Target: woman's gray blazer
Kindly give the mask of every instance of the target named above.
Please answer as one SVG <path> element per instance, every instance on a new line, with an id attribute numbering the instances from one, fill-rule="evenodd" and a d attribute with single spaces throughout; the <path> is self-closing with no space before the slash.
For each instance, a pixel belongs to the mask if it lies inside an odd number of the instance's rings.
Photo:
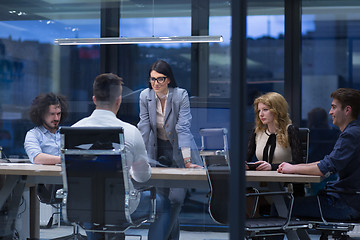
<path id="1" fill-rule="evenodd" d="M 203 165 L 197 147 L 190 130 L 192 117 L 190 111 L 190 105 L 187 90 L 175 87 L 177 88 L 169 88 L 169 92 L 167 101 L 164 126 L 168 138 L 173 148 L 173 156 L 175 161 L 179 167 L 184 167 L 184 162 L 181 151 L 181 147 L 191 147 L 191 161 L 196 164 Z M 151 165 L 157 160 L 157 138 L 156 115 L 156 100 L 155 93 L 152 89 L 148 88 L 141 92 L 140 97 L 140 120 L 137 125 L 143 137 Z"/>

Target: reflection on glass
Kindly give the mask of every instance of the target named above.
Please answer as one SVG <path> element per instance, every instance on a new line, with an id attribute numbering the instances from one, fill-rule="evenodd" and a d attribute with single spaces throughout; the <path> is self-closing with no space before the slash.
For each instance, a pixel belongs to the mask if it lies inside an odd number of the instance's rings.
<path id="1" fill-rule="evenodd" d="M 98 47 L 89 46 L 78 48 L 61 48 L 53 45 L 54 39 L 61 36 L 76 37 L 84 35 L 96 37 L 100 36 L 100 19 L 34 20 L 30 20 L 8 21 L 1 21 L 0 43 L 0 144 L 7 156 L 27 157 L 23 148 L 25 134 L 33 125 L 28 118 L 28 110 L 34 97 L 41 93 L 50 92 L 60 93 L 67 96 L 72 105 L 72 113 L 70 119 L 76 119 L 89 106 L 88 102 L 92 95 L 87 82 L 99 73 L 99 63 L 100 51 Z"/>
<path id="2" fill-rule="evenodd" d="M 248 128 L 252 128 L 252 122 L 254 122 L 255 117 L 252 104 L 253 104 L 254 99 L 263 93 L 270 92 L 277 92 L 284 95 L 284 29 L 285 24 L 284 20 L 283 7 L 279 6 L 278 14 L 274 15 L 263 15 L 260 13 L 266 13 L 269 9 L 265 8 L 260 11 L 255 8 L 253 10 L 250 4 L 249 12 L 254 12 L 254 15 L 247 16 L 247 32 L 248 46 L 247 71 L 248 93 L 248 99 L 247 120 L 249 125 Z"/>
<path id="3" fill-rule="evenodd" d="M 330 105 L 330 93 L 340 87 L 345 87 L 360 88 L 359 71 L 360 67 L 358 57 L 360 54 L 358 29 L 357 24 L 360 18 L 358 14 L 360 7 L 360 3 L 356 1 L 334 1 L 330 4 L 319 1 L 304 0 L 302 3 L 302 26 L 303 30 L 302 35 L 302 74 L 303 78 L 302 89 L 302 120 L 305 125 L 307 121 L 308 112 L 314 108 L 318 107 L 328 109 Z"/>

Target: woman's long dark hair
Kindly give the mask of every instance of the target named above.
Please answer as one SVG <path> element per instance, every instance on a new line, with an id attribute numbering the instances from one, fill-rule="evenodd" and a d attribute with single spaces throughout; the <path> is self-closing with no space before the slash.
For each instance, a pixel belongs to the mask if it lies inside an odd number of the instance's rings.
<path id="1" fill-rule="evenodd" d="M 153 70 L 164 75 L 170 79 L 170 82 L 168 86 L 173 88 L 177 87 L 177 85 L 171 68 L 169 64 L 166 62 L 162 60 L 158 60 L 152 64 L 149 70 L 149 76 L 148 76 L 150 79 L 150 74 Z M 151 90 L 152 88 L 151 83 L 149 81 L 148 86 Z"/>

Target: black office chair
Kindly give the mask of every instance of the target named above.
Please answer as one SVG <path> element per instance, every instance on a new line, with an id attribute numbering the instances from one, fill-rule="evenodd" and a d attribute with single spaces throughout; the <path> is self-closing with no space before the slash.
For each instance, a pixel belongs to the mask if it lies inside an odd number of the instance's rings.
<path id="1" fill-rule="evenodd" d="M 245 235 L 247 239 L 265 239 L 270 236 L 282 236 L 286 234 L 290 231 L 296 231 L 300 229 L 307 229 L 313 227 L 308 221 L 296 219 L 291 216 L 294 197 L 293 195 L 304 195 L 304 184 L 298 184 L 286 183 L 286 188 L 284 188 L 284 191 L 272 192 L 260 192 L 255 189 L 255 192 L 250 192 L 246 194 L 246 198 L 252 198 L 255 203 L 253 204 L 251 217 L 248 218 L 245 224 Z M 258 197 L 263 196 L 271 197 L 274 196 L 279 196 L 279 195 L 284 197 L 288 199 L 288 207 L 287 205 L 288 212 L 288 216 L 267 216 L 255 217 L 255 214 L 257 205 Z M 307 128 L 299 128 L 299 134 L 301 145 L 302 154 L 304 163 L 307 163 L 308 158 L 309 140 L 309 136 L 310 130 Z"/>
<path id="2" fill-rule="evenodd" d="M 124 152 L 125 147 L 123 129 L 119 128 L 78 128 L 64 127 L 60 129 L 61 137 L 61 147 L 64 190 L 64 219 L 69 222 L 84 228 L 84 224 L 89 224 L 93 227 L 85 229 L 88 232 L 98 232 L 106 235 L 113 234 L 118 234 L 117 236 L 124 238 L 125 232 L 128 228 L 138 226 L 145 222 L 153 221 L 155 217 L 155 207 L 156 193 L 152 191 L 152 210 L 151 214 L 140 219 L 132 219 L 129 208 L 129 202 L 131 198 L 134 198 L 136 193 L 129 190 L 129 185 L 131 180 L 128 166 L 127 166 Z"/>
<path id="3" fill-rule="evenodd" d="M 58 193 L 63 192 L 63 185 L 57 184 L 38 184 L 36 188 L 38 198 L 40 202 L 45 204 L 50 205 L 56 209 L 57 211 L 53 213 L 52 214 L 45 228 L 47 228 L 47 229 L 51 228 L 53 224 L 53 220 L 54 216 L 58 214 L 61 215 L 61 210 L 64 206 L 63 195 Z M 65 236 L 54 238 L 51 240 L 60 240 L 81 239 L 87 239 L 86 236 L 81 235 L 79 232 L 79 228 L 77 225 L 73 225 L 73 233 Z"/>
<path id="4" fill-rule="evenodd" d="M 208 211 L 211 217 L 215 222 L 219 224 L 223 224 L 227 225 L 229 223 L 228 214 L 228 204 L 226 204 L 229 199 L 229 179 L 230 171 L 229 167 L 226 162 L 224 156 L 203 156 L 204 164 L 206 170 L 209 184 L 210 188 L 209 204 Z"/>
<path id="5" fill-rule="evenodd" d="M 302 163 L 308 163 L 309 149 L 309 144 L 310 130 L 307 128 L 299 128 L 299 135 L 301 147 L 302 155 L 303 158 Z M 298 183 L 293 184 L 287 185 L 293 189 L 294 197 L 303 196 L 305 196 L 306 188 L 309 188 L 310 184 Z"/>
<path id="6" fill-rule="evenodd" d="M 0 239 L 13 239 L 19 236 L 18 235 L 15 226 L 18 215 L 19 206 L 21 205 L 21 201 L 23 197 L 23 193 L 26 183 L 26 176 L 5 175 L 1 175 L 0 178 Z"/>
<path id="7" fill-rule="evenodd" d="M 248 218 L 245 224 L 245 235 L 246 239 L 266 239 L 270 236 L 280 236 L 284 235 L 289 231 L 296 231 L 296 230 L 309 228 L 309 223 L 306 221 L 301 221 L 297 219 L 291 218 L 292 207 L 294 198 L 291 192 L 284 191 L 274 192 L 260 192 L 255 188 L 251 188 L 254 192 L 246 194 L 246 197 L 253 199 L 254 203 L 252 206 L 252 211 L 251 218 Z M 216 223 L 225 225 L 229 225 L 228 212 L 228 204 L 224 204 L 229 201 L 229 181 L 230 169 L 225 160 L 224 156 L 214 155 L 216 156 L 204 156 L 204 164 L 206 168 L 209 183 L 211 191 L 211 196 L 209 200 L 209 214 Z M 270 217 L 270 216 L 258 218 L 254 217 L 257 210 L 258 202 L 260 196 L 275 196 L 273 195 L 289 196 L 289 204 L 288 209 L 289 209 L 287 217 Z"/>
<path id="8" fill-rule="evenodd" d="M 311 227 L 310 223 L 307 221 L 300 220 L 292 217 L 292 209 L 294 198 L 292 192 L 286 191 L 279 191 L 277 192 L 262 192 L 246 193 L 247 198 L 251 197 L 256 199 L 261 196 L 282 196 L 288 198 L 288 215 L 283 217 L 279 216 L 268 216 L 254 217 L 256 209 L 257 208 L 253 208 L 253 212 L 252 217 L 248 218 L 245 223 L 245 239 L 268 239 L 268 237 L 277 236 L 282 236 L 286 235 L 290 231 L 297 231 L 301 229 L 307 229 Z"/>
<path id="9" fill-rule="evenodd" d="M 207 128 L 205 129 L 200 129 L 201 140 L 202 144 L 200 154 L 202 157 L 206 170 L 210 188 L 209 205 L 208 210 L 211 217 L 216 223 L 228 225 L 228 204 L 223 204 L 228 202 L 229 191 L 228 187 L 229 187 L 230 162 L 227 137 L 227 128 Z"/>
<path id="10" fill-rule="evenodd" d="M 333 236 L 333 239 L 341 240 L 350 238 L 347 234 L 348 232 L 353 230 L 356 225 L 359 225 L 360 219 L 356 221 L 341 221 L 333 219 L 325 219 L 322 214 L 321 204 L 318 197 L 318 202 L 320 210 L 321 219 L 314 220 L 314 219 L 308 220 L 312 226 L 312 228 L 321 231 L 321 235 L 320 240 L 328 239 L 328 236 Z M 300 138 L 302 146 L 303 153 L 304 159 L 304 163 L 308 163 L 308 154 L 309 148 L 310 130 L 307 128 L 299 128 Z M 346 194 L 360 194 L 356 192 L 345 192 L 337 191 L 335 192 Z M 324 189 L 323 192 L 334 192 L 334 190 L 330 190 Z"/>
<path id="11" fill-rule="evenodd" d="M 201 138 L 201 148 L 200 155 L 202 156 L 217 155 L 224 156 L 227 163 L 230 167 L 229 149 L 228 140 L 228 130 L 225 128 L 203 128 L 199 131 Z"/>
<path id="12" fill-rule="evenodd" d="M 51 228 L 53 224 L 53 220 L 55 215 L 61 215 L 61 210 L 63 206 L 63 197 L 57 193 L 59 192 L 57 191 L 62 191 L 64 185 L 60 184 L 39 184 L 36 186 L 36 190 L 37 196 L 40 202 L 53 207 L 56 211 L 52 213 L 51 217 L 49 218 L 48 222 L 45 227 L 46 229 L 50 229 Z M 81 239 L 86 239 L 86 237 L 81 235 L 79 232 L 79 228 L 78 227 L 74 225 L 72 234 L 71 234 L 64 236 L 51 239 L 54 240 L 60 240 Z"/>
<path id="13" fill-rule="evenodd" d="M 317 194 L 318 206 L 319 206 L 321 219 L 313 220 L 309 220 L 312 225 L 314 229 L 321 231 L 320 240 L 327 240 L 329 236 L 332 236 L 334 240 L 344 240 L 351 239 L 348 234 L 348 232 L 352 231 L 355 226 L 359 225 L 360 219 L 352 220 L 344 221 L 346 220 L 328 219 L 323 218 L 323 211 L 319 197 L 320 194 L 328 192 L 333 192 L 341 194 L 352 194 L 350 195 L 360 194 L 360 192 L 352 191 L 341 191 L 329 189 L 325 188 Z"/>
<path id="14" fill-rule="evenodd" d="M 299 128 L 299 135 L 301 143 L 301 147 L 303 158 L 303 163 L 308 163 L 309 148 L 309 144 L 310 130 L 309 128 Z"/>
<path id="15" fill-rule="evenodd" d="M 37 195 L 39 200 L 41 203 L 49 205 L 56 209 L 57 211 L 53 213 L 52 214 L 46 226 L 47 229 L 51 228 L 53 224 L 53 219 L 56 214 L 60 215 L 61 213 L 60 209 L 61 209 L 62 200 L 64 200 L 62 198 L 58 198 L 56 195 L 57 190 L 61 189 L 64 186 L 57 184 L 38 184 L 36 188 Z"/>

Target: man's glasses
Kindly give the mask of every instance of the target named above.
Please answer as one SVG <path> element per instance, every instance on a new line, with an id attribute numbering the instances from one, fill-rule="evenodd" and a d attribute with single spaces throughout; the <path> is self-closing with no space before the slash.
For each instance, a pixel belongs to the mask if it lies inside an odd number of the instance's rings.
<path id="1" fill-rule="evenodd" d="M 159 83 L 163 83 L 166 79 L 168 77 L 157 77 L 159 78 L 150 77 L 149 80 L 155 82 L 153 81 L 157 81 Z"/>

